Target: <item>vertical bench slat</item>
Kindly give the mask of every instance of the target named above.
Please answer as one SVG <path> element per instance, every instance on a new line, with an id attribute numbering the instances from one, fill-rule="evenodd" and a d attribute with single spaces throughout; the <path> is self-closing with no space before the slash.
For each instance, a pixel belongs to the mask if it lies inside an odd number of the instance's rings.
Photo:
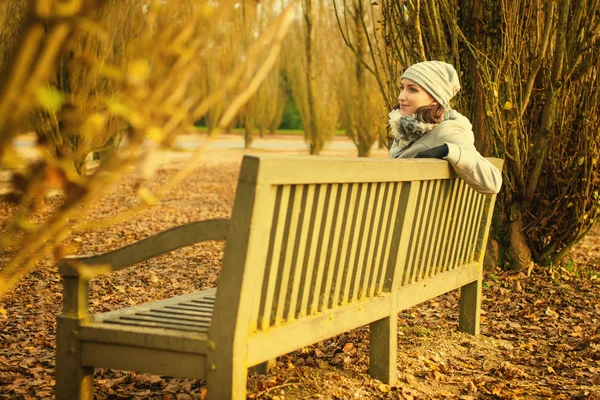
<path id="1" fill-rule="evenodd" d="M 454 240 L 451 247 L 451 254 L 449 264 L 453 270 L 457 265 L 458 261 L 457 259 L 460 247 L 465 239 L 465 230 L 468 223 L 467 218 L 469 205 L 469 201 L 473 193 L 467 185 L 463 183 L 463 187 L 460 200 L 461 207 L 458 208 L 457 227 L 456 232 L 454 236 Z"/>
<path id="2" fill-rule="evenodd" d="M 277 235 L 277 230 L 281 205 L 281 201 L 283 194 L 283 186 L 270 186 L 275 191 L 273 211 L 271 217 L 271 229 L 269 237 L 268 248 L 263 276 L 263 280 L 261 283 L 261 288 L 260 299 L 257 310 L 257 316 L 251 319 L 251 321 L 256 320 L 257 324 L 256 328 L 260 330 L 268 327 L 270 323 L 270 314 L 271 308 L 266 306 L 267 300 L 272 299 L 276 278 L 276 268 L 274 265 L 273 256 L 278 257 L 278 253 L 275 255 L 275 239 Z"/>
<path id="3" fill-rule="evenodd" d="M 305 185 L 302 198 L 301 214 L 299 217 L 300 232 L 298 246 L 298 255 L 294 257 L 295 268 L 292 288 L 289 303 L 289 309 L 285 318 L 289 320 L 295 319 L 297 314 L 298 309 L 297 305 L 301 304 L 302 300 L 299 296 L 303 295 L 304 283 L 306 276 L 306 260 L 305 255 L 310 253 L 311 243 L 307 240 L 311 226 L 311 219 L 314 199 L 315 185 Z"/>
<path id="4" fill-rule="evenodd" d="M 385 242 L 385 234 L 388 224 L 388 216 L 391 212 L 392 204 L 391 198 L 392 194 L 391 183 L 386 182 L 380 184 L 380 198 L 378 199 L 379 209 L 379 215 L 375 232 L 376 237 L 373 251 L 374 257 L 371 275 L 369 278 L 367 297 L 372 297 L 375 295 L 378 284 L 378 278 L 381 274 L 381 270 L 380 265 L 382 264 Z"/>
<path id="5" fill-rule="evenodd" d="M 364 240 L 365 220 L 367 215 L 368 203 L 371 188 L 369 184 L 361 184 L 359 195 L 354 212 L 355 216 L 353 224 L 353 230 L 352 241 L 349 250 L 350 256 L 348 266 L 348 270 L 345 277 L 344 288 L 343 292 L 340 296 L 340 304 L 346 304 L 352 302 L 351 298 L 358 288 L 355 288 L 357 282 L 360 278 L 361 274 L 360 269 L 362 265 L 360 258 L 361 249 L 364 249 Z"/>
<path id="6" fill-rule="evenodd" d="M 363 299 L 370 296 L 370 291 L 374 273 L 375 272 L 377 239 L 380 229 L 380 220 L 381 212 L 384 206 L 382 202 L 383 192 L 382 188 L 383 184 L 381 183 L 374 184 L 375 190 L 373 204 L 373 209 L 369 223 L 369 229 L 367 241 L 367 252 L 364 261 L 364 273 L 362 279 L 361 286 L 362 290 L 358 294 L 358 299 Z"/>
<path id="7" fill-rule="evenodd" d="M 461 250 L 461 255 L 459 259 L 461 264 L 468 262 L 472 255 L 472 245 L 475 239 L 474 232 L 476 231 L 479 224 L 478 216 L 481 204 L 480 202 L 481 198 L 481 195 L 477 193 L 474 193 L 472 200 L 471 216 L 469 226 L 466 235 L 465 242 Z"/>
<path id="8" fill-rule="evenodd" d="M 444 208 L 442 212 L 442 226 L 440 232 L 440 248 L 436 253 L 434 260 L 435 270 L 435 275 L 444 271 L 444 259 L 448 251 L 448 246 L 449 238 L 453 223 L 452 220 L 453 213 L 459 186 L 458 179 L 451 179 L 453 180 L 446 181 L 447 185 L 445 193 L 445 200 Z"/>
<path id="9" fill-rule="evenodd" d="M 284 311 L 288 297 L 288 292 L 293 264 L 292 262 L 296 241 L 296 235 L 298 227 L 299 212 L 301 205 L 301 198 L 302 186 L 292 185 L 290 189 L 290 201 L 286 215 L 286 228 L 283 239 L 283 249 L 284 253 L 281 258 L 281 263 L 279 267 L 278 286 L 275 296 L 274 310 L 275 316 L 274 326 L 278 325 L 282 322 L 284 315 Z"/>
<path id="10" fill-rule="evenodd" d="M 416 209 L 421 206 L 418 202 L 422 187 L 422 182 L 417 181 L 411 182 L 403 182 L 399 196 L 400 206 L 404 212 L 399 215 L 394 234 L 394 240 L 396 243 L 394 258 L 390 261 L 390 270 L 388 271 L 392 285 L 390 289 L 392 293 L 397 293 L 402 284 L 403 278 L 409 272 L 408 267 L 409 258 L 408 253 L 408 249 L 413 238 L 411 232 L 416 222 Z M 397 311 L 397 299 L 395 296 L 392 306 L 392 311 Z"/>
<path id="11" fill-rule="evenodd" d="M 477 222 L 474 226 L 472 234 L 471 245 L 469 250 L 470 254 L 469 258 L 467 262 L 475 262 L 476 245 L 477 246 L 479 232 L 483 221 L 482 220 L 486 198 L 487 197 L 483 195 L 479 195 L 478 198 L 477 214 L 476 217 Z"/>
<path id="12" fill-rule="evenodd" d="M 327 271 L 327 265 L 330 249 L 331 237 L 336 210 L 335 208 L 337 203 L 338 187 L 337 183 L 329 185 L 323 185 L 321 190 L 325 190 L 324 196 L 324 202 L 327 206 L 323 211 L 322 218 L 320 222 L 321 226 L 318 235 L 318 248 L 314 258 L 315 264 L 311 287 L 314 288 L 310 293 L 308 300 L 307 311 L 307 315 L 314 315 L 320 310 L 320 295 Z"/>
<path id="13" fill-rule="evenodd" d="M 428 273 L 428 260 L 431 249 L 432 238 L 434 234 L 435 225 L 434 224 L 437 209 L 438 191 L 438 180 L 428 181 L 427 184 L 430 188 L 430 189 L 426 203 L 426 211 L 427 215 L 425 219 L 425 229 L 424 238 L 421 244 L 420 254 L 418 258 L 419 262 L 419 271 L 415 277 L 415 281 L 421 281 Z"/>
<path id="14" fill-rule="evenodd" d="M 476 261 L 482 264 L 488 239 L 490 226 L 492 221 L 492 217 L 493 211 L 492 209 L 495 202 L 495 196 L 486 196 L 484 205 L 485 211 L 483 212 L 482 221 L 477 235 L 476 256 Z"/>
<path id="15" fill-rule="evenodd" d="M 469 189 L 468 198 L 468 203 L 466 208 L 465 223 L 466 225 L 462 236 L 462 241 L 457 251 L 457 259 L 456 264 L 461 265 L 464 261 L 467 256 L 467 248 L 471 237 L 471 233 L 473 226 L 476 222 L 475 218 L 473 218 L 473 214 L 477 203 L 477 193 L 471 189 Z"/>
<path id="16" fill-rule="evenodd" d="M 357 272 L 353 278 L 353 285 L 351 288 L 349 302 L 355 302 L 365 291 L 365 279 L 368 275 L 370 270 L 370 260 L 366 260 L 366 254 L 371 243 L 371 238 L 373 226 L 374 207 L 373 200 L 376 196 L 375 195 L 376 189 L 374 189 L 375 184 L 369 183 L 367 187 L 366 204 L 366 210 L 363 214 L 361 224 L 359 240 L 358 258 L 355 270 Z"/>
<path id="17" fill-rule="evenodd" d="M 389 271 L 395 269 L 395 259 L 391 257 L 392 248 L 394 236 L 394 229 L 396 222 L 397 216 L 400 206 L 400 200 L 402 189 L 402 183 L 394 182 L 392 185 L 392 194 L 390 199 L 391 207 L 387 223 L 382 250 L 383 251 L 383 255 L 378 273 L 378 281 L 375 295 L 378 295 L 385 291 L 387 292 L 391 290 L 391 281 L 389 281 Z"/>
<path id="18" fill-rule="evenodd" d="M 457 232 L 460 222 L 460 214 L 461 202 L 466 188 L 463 180 L 457 180 L 457 190 L 455 194 L 455 200 L 451 212 L 449 230 L 449 234 L 447 238 L 447 244 L 442 263 L 442 271 L 445 272 L 453 268 L 453 265 L 451 265 L 453 249 L 452 247 L 456 242 Z"/>
<path id="19" fill-rule="evenodd" d="M 349 184 L 348 190 L 349 196 L 344 207 L 344 215 L 342 223 L 337 255 L 335 263 L 335 268 L 333 286 L 333 291 L 327 299 L 327 308 L 334 308 L 339 304 L 338 301 L 342 288 L 345 273 L 348 271 L 348 256 L 349 243 L 352 238 L 352 234 L 355 229 L 354 225 L 356 221 L 355 207 L 358 193 L 360 189 L 360 185 L 356 184 Z"/>
<path id="20" fill-rule="evenodd" d="M 325 259 L 324 278 L 322 282 L 318 307 L 318 311 L 322 311 L 328 307 L 328 302 L 330 297 L 335 268 L 337 257 L 339 243 L 339 239 L 341 235 L 341 229 L 344 217 L 344 210 L 342 209 L 347 203 L 348 184 L 339 184 L 337 188 L 336 200 L 334 209 L 333 220 L 327 254 Z"/>
<path id="21" fill-rule="evenodd" d="M 305 258 L 303 269 L 306 270 L 300 289 L 300 300 L 297 306 L 297 317 L 299 318 L 310 313 L 309 306 L 309 300 L 311 295 L 314 291 L 317 272 L 315 268 L 316 259 L 318 258 L 322 249 L 322 231 L 321 227 L 327 217 L 325 214 L 324 200 L 328 188 L 324 185 L 314 185 L 312 192 L 312 199 L 309 206 L 311 212 L 310 219 L 310 228 L 307 238 L 307 249 L 308 257 Z M 310 246 L 311 251 L 308 250 Z"/>
<path id="22" fill-rule="evenodd" d="M 425 267 L 423 276 L 421 278 L 427 278 L 435 275 L 434 255 L 435 255 L 439 246 L 440 235 L 439 234 L 441 227 L 443 203 L 445 202 L 444 195 L 446 181 L 437 180 L 434 189 L 434 197 L 435 205 L 433 212 L 431 226 L 431 231 L 429 237 L 429 242 L 426 249 L 426 256 L 424 262 Z"/>
<path id="23" fill-rule="evenodd" d="M 270 326 L 274 320 L 273 307 L 273 302 L 277 285 L 278 273 L 279 266 L 282 249 L 283 235 L 285 228 L 287 209 L 290 199 L 290 186 L 278 186 L 277 198 L 272 228 L 272 232 L 268 259 L 263 283 L 262 298 L 261 302 L 264 306 L 262 312 L 262 320 L 261 329 L 265 329 Z"/>
<path id="24" fill-rule="evenodd" d="M 426 192 L 428 188 L 427 183 L 419 186 L 417 197 L 417 207 L 415 211 L 415 215 L 411 229 L 407 232 L 410 236 L 409 243 L 407 250 L 407 260 L 404 273 L 402 277 L 401 285 L 404 286 L 413 283 L 413 276 L 414 278 L 416 260 L 420 244 L 421 244 L 423 224 L 423 216 L 425 213 L 423 205 L 426 198 Z"/>

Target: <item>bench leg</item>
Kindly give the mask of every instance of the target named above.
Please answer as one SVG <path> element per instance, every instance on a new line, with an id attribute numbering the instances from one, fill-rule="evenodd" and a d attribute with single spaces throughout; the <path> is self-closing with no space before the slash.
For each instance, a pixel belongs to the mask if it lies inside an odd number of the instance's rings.
<path id="1" fill-rule="evenodd" d="M 209 362 L 209 368 L 207 380 L 207 400 L 246 400 L 246 391 L 248 369 L 246 368 L 244 360 L 236 360 L 232 362 L 230 358 L 227 362 L 223 362 L 218 364 Z"/>
<path id="2" fill-rule="evenodd" d="M 476 281 L 461 287 L 460 302 L 459 330 L 474 335 L 478 335 L 480 332 L 481 294 L 482 284 L 482 280 L 481 278 Z"/>
<path id="3" fill-rule="evenodd" d="M 392 316 L 376 321 L 370 324 L 370 363 L 369 372 L 372 377 L 388 384 L 394 384 L 397 379 L 397 314 L 394 312 Z"/>
<path id="4" fill-rule="evenodd" d="M 80 361 L 79 341 L 77 339 L 76 334 L 79 321 L 71 318 L 59 317 L 57 323 L 56 356 L 56 375 L 55 398 L 58 400 L 89 400 L 93 399 L 93 378 L 94 368 L 81 366 Z"/>

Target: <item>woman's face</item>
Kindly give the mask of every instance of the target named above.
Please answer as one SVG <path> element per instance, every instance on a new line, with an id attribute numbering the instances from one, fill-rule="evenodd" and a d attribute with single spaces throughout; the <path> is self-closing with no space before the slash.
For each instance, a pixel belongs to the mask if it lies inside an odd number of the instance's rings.
<path id="1" fill-rule="evenodd" d="M 402 115 L 412 115 L 420 107 L 429 105 L 435 103 L 435 99 L 424 89 L 414 82 L 408 79 L 402 79 L 400 87 L 401 88 L 401 92 L 398 98 L 398 101 L 400 105 L 400 110 Z"/>

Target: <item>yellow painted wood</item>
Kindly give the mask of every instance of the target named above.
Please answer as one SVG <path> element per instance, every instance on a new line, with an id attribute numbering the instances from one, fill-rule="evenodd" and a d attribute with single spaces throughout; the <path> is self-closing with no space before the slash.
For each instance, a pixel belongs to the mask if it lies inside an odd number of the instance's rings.
<path id="1" fill-rule="evenodd" d="M 399 288 L 394 294 L 397 299 L 397 311 L 403 310 L 440 295 L 459 288 L 472 282 L 479 278 L 480 268 L 479 264 L 467 264 L 452 270 L 444 272 L 428 279 L 405 286 Z"/>
<path id="2" fill-rule="evenodd" d="M 310 286 L 314 289 L 309 293 L 308 302 L 309 315 L 315 315 L 321 308 L 321 293 L 323 293 L 322 286 L 323 282 L 326 281 L 329 268 L 329 256 L 330 248 L 329 244 L 333 230 L 333 222 L 335 210 L 335 205 L 337 204 L 338 184 L 326 186 L 324 184 L 321 189 L 326 191 L 323 198 L 325 210 L 323 212 L 321 222 L 322 228 L 319 232 L 318 244 L 319 254 L 314 254 L 315 262 L 315 281 L 314 286 Z"/>
<path id="3" fill-rule="evenodd" d="M 253 288 L 252 295 L 249 296 L 248 301 L 250 308 L 250 320 L 249 331 L 255 331 L 258 327 L 259 321 L 262 322 L 260 315 L 263 290 L 258 288 L 265 284 L 266 279 L 259 279 L 259 277 L 265 277 L 268 252 L 264 249 L 268 249 L 271 232 L 275 216 L 273 211 L 275 207 L 275 203 L 277 196 L 277 187 L 270 185 L 261 185 L 256 188 L 256 196 L 261 202 L 259 206 L 254 210 L 252 215 L 253 233 L 252 247 L 249 247 L 247 259 L 257 267 L 254 273 L 259 283 Z"/>
<path id="4" fill-rule="evenodd" d="M 398 320 L 396 312 L 392 312 L 388 317 L 375 321 L 370 324 L 370 354 L 369 373 L 373 378 L 377 379 L 386 384 L 393 385 L 396 383 L 398 374 L 396 361 L 398 349 L 397 340 Z"/>
<path id="5" fill-rule="evenodd" d="M 329 308 L 329 300 L 332 295 L 332 288 L 334 280 L 334 275 L 338 261 L 339 243 L 342 232 L 341 233 L 344 217 L 344 210 L 348 196 L 349 185 L 341 184 L 338 188 L 338 194 L 336 204 L 334 208 L 334 218 L 335 222 L 332 223 L 332 240 L 327 252 L 326 267 L 324 271 L 325 284 L 322 288 L 321 294 L 321 298 L 319 302 L 319 312 Z"/>
<path id="6" fill-rule="evenodd" d="M 475 334 L 479 332 L 482 262 L 496 196 L 474 195 L 443 160 L 366 160 L 269 156 L 245 156 L 242 166 L 231 221 L 190 224 L 132 245 L 118 254 L 93 256 L 85 261 L 94 266 L 110 260 L 115 270 L 160 253 L 203 240 L 227 239 L 219 290 L 188 295 L 92 316 L 88 315 L 88 281 L 66 262 L 60 268 L 65 280 L 64 309 L 57 322 L 57 399 L 93 398 L 93 367 L 110 367 L 206 380 L 210 399 L 245 399 L 248 367 L 365 324 L 371 324 L 371 374 L 391 384 L 395 380 L 396 312 L 451 290 L 461 288 L 460 329 Z M 412 271 L 415 283 L 400 285 Z M 129 325 L 131 318 L 154 327 Z M 412 259 L 420 269 L 407 270 Z M 500 169 L 502 160 L 491 160 Z M 269 326 L 275 316 L 279 325 Z"/>
<path id="7" fill-rule="evenodd" d="M 279 186 L 278 215 L 273 222 L 275 232 L 272 241 L 272 250 L 270 263 L 265 271 L 268 275 L 266 278 L 266 288 L 263 288 L 262 296 L 265 300 L 262 300 L 262 318 L 259 317 L 258 329 L 267 329 L 275 319 L 276 302 L 274 306 L 275 293 L 278 282 L 278 276 L 280 265 L 281 252 L 285 238 L 284 233 L 286 225 L 286 218 L 288 210 L 288 206 L 290 201 L 290 186 Z"/>
<path id="8" fill-rule="evenodd" d="M 469 217 L 469 221 L 470 221 L 468 229 L 466 233 L 466 240 L 461 250 L 460 259 L 460 263 L 473 262 L 473 253 L 476 242 L 476 233 L 479 229 L 480 220 L 482 205 L 482 199 L 484 196 L 478 193 L 474 193 L 474 196 L 472 200 L 472 208 Z"/>
<path id="9" fill-rule="evenodd" d="M 59 265 L 59 273 L 64 276 L 78 276 L 77 269 L 73 267 L 74 262 L 86 264 L 88 271 L 98 270 L 93 275 L 99 275 L 106 273 L 103 266 L 110 265 L 113 272 L 159 255 L 187 246 L 209 240 L 225 240 L 229 229 L 229 219 L 215 219 L 190 223 L 167 230 L 156 235 L 110 252 L 94 256 L 77 256 L 65 258 Z"/>
<path id="10" fill-rule="evenodd" d="M 362 274 L 360 271 L 361 267 L 359 250 L 363 248 L 364 242 L 362 239 L 365 228 L 364 220 L 367 212 L 367 195 L 370 195 L 368 185 L 361 185 L 353 215 L 353 229 L 351 232 L 351 237 L 348 250 L 349 256 L 348 266 L 345 272 L 344 280 L 342 285 L 343 291 L 340 295 L 339 302 L 340 305 L 351 302 L 351 296 L 358 291 L 358 283 Z"/>
<path id="11" fill-rule="evenodd" d="M 340 242 L 338 247 L 339 251 L 336 259 L 333 285 L 333 289 L 328 300 L 328 308 L 333 308 L 338 306 L 344 280 L 349 270 L 349 248 L 351 251 L 350 241 L 355 230 L 356 218 L 356 204 L 359 188 L 359 184 L 351 184 L 348 188 L 349 197 L 347 202 L 344 206 L 344 216 L 341 227 Z"/>
<path id="12" fill-rule="evenodd" d="M 374 184 L 369 184 L 367 188 L 367 196 L 362 207 L 365 211 L 363 213 L 358 241 L 358 257 L 355 277 L 353 278 L 354 284 L 351 289 L 349 302 L 355 302 L 366 293 L 368 279 L 372 264 L 369 259 L 365 259 L 368 249 L 371 245 L 374 211 L 375 206 L 373 201 L 376 197 L 376 189 Z"/>
<path id="13" fill-rule="evenodd" d="M 456 196 L 453 200 L 450 219 L 449 229 L 447 237 L 447 246 L 442 263 L 442 271 L 447 271 L 455 267 L 451 263 L 454 249 L 453 248 L 458 240 L 458 233 L 461 221 L 460 219 L 462 203 L 467 186 L 463 180 L 457 180 Z"/>
<path id="14" fill-rule="evenodd" d="M 318 198 L 312 200 L 312 212 L 311 223 L 312 235 L 308 241 L 311 249 L 305 257 L 307 258 L 306 267 L 306 279 L 304 285 L 300 288 L 301 292 L 301 300 L 299 317 L 302 317 L 312 312 L 309 309 L 309 301 L 314 298 L 314 294 L 319 292 L 318 285 L 320 285 L 319 274 L 317 254 L 324 251 L 323 241 L 325 240 L 326 221 L 325 212 L 325 202 L 327 187 L 324 185 L 315 186 L 313 192 L 316 197 L 318 192 Z"/>
<path id="15" fill-rule="evenodd" d="M 291 288 L 292 270 L 294 266 L 293 261 L 294 251 L 297 245 L 297 233 L 299 228 L 299 222 L 301 206 L 301 199 L 303 191 L 303 186 L 293 186 L 290 190 L 290 195 L 291 209 L 288 210 L 289 214 L 286 217 L 289 222 L 287 236 L 283 238 L 285 249 L 285 256 L 283 260 L 283 264 L 280 266 L 281 270 L 278 276 L 279 290 L 276 294 L 276 307 L 275 324 L 278 325 L 284 320 L 284 313 L 286 306 L 289 307 L 289 291 Z"/>
<path id="16" fill-rule="evenodd" d="M 206 354 L 207 350 L 208 334 L 173 330 L 128 326 L 121 326 L 110 324 L 94 322 L 90 322 L 80 327 L 79 332 L 80 341 L 112 344 L 127 347 L 143 345 L 153 349 L 185 353 Z"/>
<path id="17" fill-rule="evenodd" d="M 301 323 L 292 324 L 286 324 L 258 333 L 248 341 L 248 365 L 254 365 L 286 353 L 351 330 L 369 323 L 386 317 L 390 312 L 391 295 L 387 294 L 373 298 L 361 303 L 357 303 L 334 309 L 325 310 L 321 313 L 305 317 Z"/>
<path id="18" fill-rule="evenodd" d="M 264 221 L 255 219 L 253 211 L 267 200 L 264 196 L 272 192 L 263 189 L 269 186 L 262 183 L 262 175 L 266 170 L 259 159 L 245 158 L 242 163 L 224 256 L 221 276 L 227 279 L 219 279 L 219 288 L 217 292 L 212 324 L 209 332 L 210 350 L 207 355 L 208 368 L 207 379 L 207 388 L 213 398 L 231 398 L 242 399 L 246 393 L 247 367 L 245 362 L 251 311 L 255 290 L 260 290 L 256 284 L 257 271 L 261 266 L 254 262 L 267 256 L 262 253 L 269 251 L 267 246 L 260 246 L 268 236 L 269 224 Z"/>
<path id="19" fill-rule="evenodd" d="M 369 288 L 367 297 L 373 297 L 378 289 L 380 280 L 383 273 L 383 260 L 385 256 L 385 237 L 386 233 L 389 228 L 389 217 L 393 204 L 392 193 L 393 189 L 391 183 L 387 182 L 388 183 L 382 183 L 381 194 L 381 201 L 377 202 L 381 204 L 379 220 L 376 227 L 376 236 L 374 248 L 374 256 L 372 277 L 370 279 Z"/>
<path id="20" fill-rule="evenodd" d="M 426 213 L 426 203 L 429 186 L 428 182 L 426 182 L 420 186 L 418 193 L 417 202 L 418 206 L 415 211 L 414 222 L 411 230 L 409 231 L 411 236 L 407 251 L 408 261 L 407 259 L 405 270 L 402 276 L 402 285 L 408 285 L 414 282 L 418 262 L 419 262 L 418 258 L 420 247 L 422 243 L 424 235 L 424 216 Z"/>
<path id="21" fill-rule="evenodd" d="M 119 369 L 129 371 L 145 372 L 154 374 L 206 380 L 206 354 L 196 354 L 149 348 L 139 344 L 131 346 L 126 346 L 104 343 L 83 341 L 81 345 L 81 364 L 90 366 Z"/>
<path id="22" fill-rule="evenodd" d="M 489 232 L 492 219 L 494 204 L 496 199 L 496 195 L 491 196 L 487 196 L 485 204 L 485 213 L 484 213 L 482 226 L 483 228 L 480 234 L 478 241 L 477 249 L 477 253 L 475 261 L 480 263 L 482 266 L 488 240 Z"/>
<path id="23" fill-rule="evenodd" d="M 431 201 L 433 201 L 428 224 L 429 228 L 426 237 L 426 241 L 423 247 L 424 251 L 423 260 L 423 272 L 419 279 L 425 279 L 435 274 L 434 270 L 433 259 L 437 251 L 439 243 L 437 242 L 439 232 L 442 224 L 440 222 L 443 197 L 442 195 L 443 185 L 444 181 L 436 180 L 434 184 Z"/>
<path id="24" fill-rule="evenodd" d="M 477 280 L 461 287 L 460 303 L 459 310 L 459 330 L 474 335 L 478 335 L 480 332 L 481 297 L 482 283 L 481 275 Z"/>
<path id="25" fill-rule="evenodd" d="M 392 256 L 391 252 L 393 243 L 393 233 L 399 211 L 400 198 L 401 192 L 401 184 L 394 182 L 393 187 L 391 201 L 391 206 L 384 244 L 383 250 L 384 252 L 380 272 L 381 273 L 378 277 L 378 285 L 376 289 L 376 295 L 378 295 L 385 291 L 391 290 L 392 282 L 390 277 L 393 273 L 395 266 L 394 264 L 395 260 Z"/>
<path id="26" fill-rule="evenodd" d="M 445 260 L 447 259 L 449 251 L 449 240 L 454 223 L 452 219 L 460 187 L 460 179 L 452 179 L 448 181 L 448 185 L 445 200 L 445 205 L 442 216 L 443 215 L 440 240 L 441 244 L 434 257 L 434 264 L 436 265 L 435 274 L 445 271 Z"/>
<path id="27" fill-rule="evenodd" d="M 369 226 L 369 235 L 366 246 L 365 265 L 365 274 L 362 286 L 362 290 L 359 294 L 359 299 L 364 299 L 372 296 L 376 282 L 378 250 L 380 241 L 380 233 L 382 211 L 385 206 L 383 203 L 384 191 L 384 184 L 379 183 L 374 185 L 374 197 L 371 202 L 372 206 L 372 217 Z"/>
<path id="28" fill-rule="evenodd" d="M 475 229 L 477 222 L 477 207 L 479 206 L 478 201 L 481 195 L 473 190 L 471 190 L 471 196 L 469 208 L 469 212 L 466 217 L 467 223 L 467 228 L 464 235 L 464 239 L 463 244 L 459 250 L 458 257 L 458 263 L 465 263 L 468 256 L 468 249 L 473 242 L 473 232 Z"/>
<path id="29" fill-rule="evenodd" d="M 421 203 L 420 207 L 423 208 L 424 216 L 423 214 L 422 222 L 419 227 L 421 232 L 422 237 L 419 240 L 418 247 L 418 251 L 414 268 L 413 282 L 421 280 L 425 274 L 427 266 L 426 259 L 431 236 L 432 221 L 433 215 L 433 209 L 435 202 L 435 183 L 438 181 L 428 181 L 426 184 L 427 188 L 425 200 Z"/>
<path id="30" fill-rule="evenodd" d="M 452 247 L 450 265 L 459 265 L 460 261 L 460 253 L 467 236 L 467 228 L 472 222 L 472 216 L 471 216 L 473 193 L 476 193 L 471 188 L 465 185 L 465 190 L 462 202 L 462 207 L 460 207 L 460 222 L 458 232 L 456 236 L 456 241 Z"/>
<path id="31" fill-rule="evenodd" d="M 393 160 L 324 157 L 261 155 L 260 159 L 268 172 L 263 178 L 265 183 L 278 184 L 308 184 L 345 182 L 349 183 L 390 182 L 417 180 L 446 179 L 456 175 L 451 166 L 445 161 L 429 159 Z"/>
<path id="32" fill-rule="evenodd" d="M 479 195 L 479 202 L 477 208 L 477 212 L 475 228 L 472 233 L 471 246 L 469 250 L 470 256 L 467 262 L 475 262 L 476 260 L 477 245 L 479 240 L 479 238 L 483 223 L 483 218 L 485 211 L 485 204 L 487 200 L 486 195 Z"/>
<path id="33" fill-rule="evenodd" d="M 404 211 L 399 214 L 393 240 L 397 243 L 397 248 L 395 254 L 394 268 L 391 269 L 392 276 L 391 281 L 391 293 L 396 292 L 401 285 L 404 274 L 407 273 L 408 260 L 407 253 L 412 235 L 408 234 L 413 228 L 415 220 L 416 210 L 420 205 L 418 201 L 421 184 L 420 182 L 403 182 L 402 189 L 399 198 L 399 208 Z M 391 312 L 396 312 L 396 307 L 395 299 L 393 299 Z"/>
<path id="34" fill-rule="evenodd" d="M 299 218 L 299 230 L 301 226 L 301 231 L 298 243 L 297 257 L 294 261 L 295 267 L 289 306 L 289 310 L 284 318 L 288 320 L 295 319 L 297 314 L 297 305 L 301 304 L 302 300 L 297 298 L 304 293 L 304 287 L 301 287 L 302 279 L 306 279 L 307 266 L 305 264 L 307 245 L 309 246 L 309 253 L 311 244 L 307 242 L 308 232 L 309 234 L 313 200 L 314 200 L 315 185 L 307 185 L 303 194 L 302 205 Z"/>
<path id="35" fill-rule="evenodd" d="M 56 346 L 56 375 L 55 396 L 57 400 L 62 400 L 81 399 L 90 400 L 94 398 L 93 391 L 93 367 L 82 365 L 80 361 L 81 353 L 81 347 L 77 335 L 79 329 L 82 321 L 73 315 L 69 316 L 63 313 L 57 319 Z"/>

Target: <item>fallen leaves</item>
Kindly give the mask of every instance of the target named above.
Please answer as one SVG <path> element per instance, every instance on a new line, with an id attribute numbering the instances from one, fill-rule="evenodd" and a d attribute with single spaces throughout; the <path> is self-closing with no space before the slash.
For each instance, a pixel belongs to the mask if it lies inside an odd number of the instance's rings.
<path id="1" fill-rule="evenodd" d="M 532 397 L 549 398 L 600 398 L 600 304 L 598 259 L 590 256 L 600 251 L 600 239 L 589 239 L 585 247 L 574 251 L 591 272 L 577 275 L 576 271 L 547 271 L 538 267 L 529 275 L 508 271 L 489 271 L 483 279 L 490 284 L 483 290 L 482 335 L 475 337 L 457 332 L 458 310 L 458 293 L 450 293 L 399 313 L 398 383 L 390 385 L 369 377 L 369 334 L 366 326 L 326 340 L 279 358 L 275 369 L 265 375 L 251 376 L 248 383 L 249 399 L 391 399 L 458 398 L 463 400 L 493 397 L 511 399 Z M 60 311 L 62 288 L 51 259 L 31 274 L 0 303 L 0 398 L 53 398 L 55 319 Z M 86 254 L 108 251 L 176 225 L 195 220 L 228 216 L 232 205 L 239 158 L 206 165 L 172 193 L 142 215 L 114 226 L 84 233 L 71 241 Z M 216 286 L 223 248 L 222 243 L 210 242 L 177 251 L 126 270 L 92 280 L 91 308 L 95 313 Z M 204 382 L 155 375 L 97 369 L 95 387 L 97 399 L 141 398 L 182 400 L 207 398 Z M 121 187 L 102 201 L 88 218 L 98 220 L 126 210 L 140 201 L 136 190 L 147 186 L 151 192 L 176 171 L 162 168 L 149 184 L 134 177 L 122 183 Z M 11 215 L 6 205 L 0 205 L 0 216 Z M 50 199 L 49 208 L 58 206 L 57 199 Z M 592 234 L 600 238 L 597 228 Z"/>

